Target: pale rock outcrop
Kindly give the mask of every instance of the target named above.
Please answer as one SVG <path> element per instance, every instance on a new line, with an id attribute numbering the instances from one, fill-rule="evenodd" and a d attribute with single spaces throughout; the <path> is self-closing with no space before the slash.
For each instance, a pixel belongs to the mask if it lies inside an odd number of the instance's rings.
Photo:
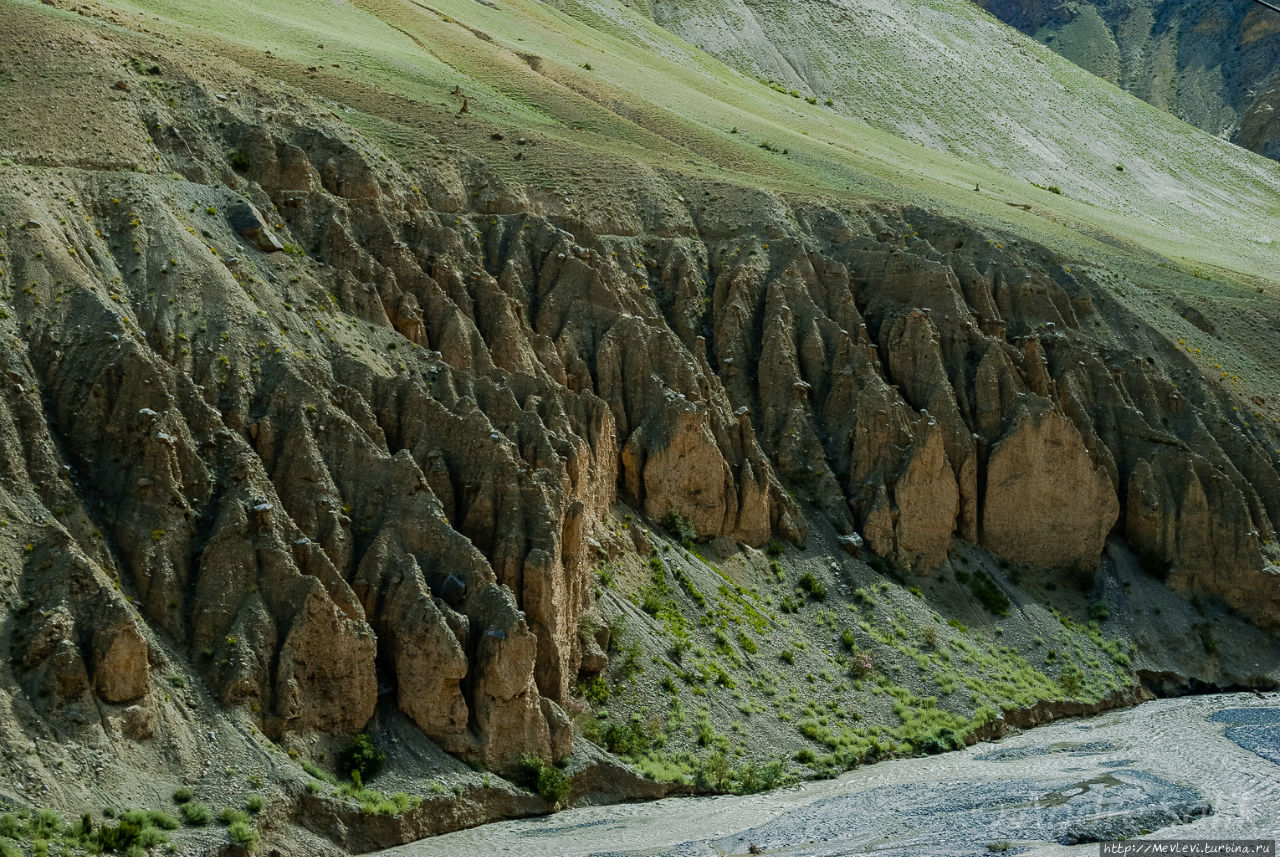
<path id="1" fill-rule="evenodd" d="M 449 607 L 435 603 L 416 566 L 410 567 L 387 600 L 384 610 L 386 632 L 394 637 L 387 642 L 394 653 L 397 701 L 401 710 L 408 714 L 424 733 L 450 752 L 463 753 L 470 747 L 467 732 L 468 709 L 460 684 L 467 674 L 465 620 L 460 617 L 457 623 L 463 630 L 462 640 L 453 631 L 442 613 Z"/>
<path id="2" fill-rule="evenodd" d="M 981 534 L 984 546 L 1004 559 L 1042 568 L 1071 568 L 1095 564 L 1120 512 L 1114 484 L 1082 443 L 1079 431 L 1058 412 L 1032 404 L 1017 413 L 1004 437 L 992 447 L 987 469 Z"/>
<path id="3" fill-rule="evenodd" d="M 135 701 L 147 692 L 150 676 L 148 649 L 147 643 L 132 622 L 126 618 L 114 628 L 100 628 L 94 631 L 92 669 L 95 692 L 106 702 L 115 704 Z"/>
<path id="4" fill-rule="evenodd" d="M 892 496 L 883 488 L 865 517 L 864 533 L 871 550 L 908 568 L 925 571 L 938 567 L 946 558 L 959 509 L 959 492 L 945 453 L 941 431 L 935 427 L 924 435 L 908 455 L 905 467 L 892 484 Z"/>

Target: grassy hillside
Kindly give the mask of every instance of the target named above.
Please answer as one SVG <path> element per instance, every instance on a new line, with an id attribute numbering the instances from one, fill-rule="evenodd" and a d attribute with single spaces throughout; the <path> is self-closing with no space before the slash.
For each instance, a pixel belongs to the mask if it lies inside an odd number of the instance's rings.
<path id="1" fill-rule="evenodd" d="M 413 126 L 412 112 L 458 108 L 448 93 L 462 85 L 472 117 L 549 136 L 566 147 L 558 163 L 630 158 L 665 169 L 711 174 L 777 189 L 915 201 L 995 222 L 1111 261 L 1106 242 L 1137 247 L 1186 265 L 1211 266 L 1240 277 L 1269 279 L 1277 260 L 1265 224 L 1279 211 L 1280 173 L 1275 165 L 1199 132 L 1093 77 L 962 0 L 834 4 L 654 3 L 651 11 L 664 30 L 629 6 L 611 2 L 442 2 L 429 7 L 406 0 L 364 0 L 309 15 L 307 4 L 282 2 L 209 4 L 161 0 L 109 6 L 329 99 L 388 137 Z M 535 175 L 549 165 L 505 164 L 512 175 Z M 770 88 L 762 78 L 817 101 L 815 105 Z M 1030 204 L 1032 211 L 1010 210 L 1005 202 Z M 1061 197 L 1031 186 L 1060 187 Z"/>

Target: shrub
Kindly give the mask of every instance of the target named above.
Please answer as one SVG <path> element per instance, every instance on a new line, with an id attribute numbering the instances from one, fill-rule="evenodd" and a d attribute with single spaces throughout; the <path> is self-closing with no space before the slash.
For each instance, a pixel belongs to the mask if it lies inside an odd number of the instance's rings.
<path id="1" fill-rule="evenodd" d="M 766 552 L 769 557 L 778 557 L 784 552 L 785 546 L 783 542 L 776 538 L 771 538 L 766 545 Z"/>
<path id="2" fill-rule="evenodd" d="M 849 667 L 850 675 L 856 679 L 864 678 L 872 672 L 873 668 L 873 661 L 870 653 L 864 650 L 856 650 L 851 653 L 849 660 Z"/>
<path id="3" fill-rule="evenodd" d="M 1083 673 L 1077 665 L 1073 664 L 1068 664 L 1063 670 L 1058 682 L 1062 688 L 1068 695 L 1073 696 L 1080 693 L 1083 687 Z"/>
<path id="4" fill-rule="evenodd" d="M 1109 618 L 1109 606 L 1103 601 L 1095 601 L 1089 606 L 1088 616 L 1089 620 L 1101 623 L 1105 621 Z"/>
<path id="5" fill-rule="evenodd" d="M 219 812 L 218 819 L 222 824 L 229 826 L 238 822 L 249 823 L 249 818 L 247 812 L 226 807 Z"/>
<path id="6" fill-rule="evenodd" d="M 253 794 L 248 796 L 246 803 L 246 807 L 249 812 L 255 814 L 260 812 L 265 807 L 265 798 L 261 795 Z"/>
<path id="7" fill-rule="evenodd" d="M 353 774 L 358 774 L 362 782 L 372 779 L 382 770 L 386 761 L 386 754 L 374 745 L 368 735 L 363 733 L 354 737 L 338 755 L 337 770 L 343 775 L 354 778 Z"/>
<path id="8" fill-rule="evenodd" d="M 154 827 L 144 827 L 138 835 L 137 846 L 146 849 L 148 849 L 167 842 L 168 838 L 162 830 Z"/>
<path id="9" fill-rule="evenodd" d="M 110 851 L 122 852 L 137 844 L 143 829 L 142 825 L 135 819 L 121 819 L 116 825 L 100 827 L 94 835 L 94 844 L 103 850 Z"/>
<path id="10" fill-rule="evenodd" d="M 179 821 L 172 816 L 164 812 L 156 810 L 151 810 L 146 813 L 146 823 L 156 828 L 163 830 L 177 830 L 180 826 Z"/>
<path id="11" fill-rule="evenodd" d="M 190 801 L 180 805 L 180 813 L 184 822 L 190 826 L 201 827 L 208 825 L 212 819 L 212 811 L 206 804 L 196 801 Z"/>
<path id="12" fill-rule="evenodd" d="M 544 800 L 553 805 L 559 804 L 568 797 L 571 786 L 571 779 L 561 770 L 538 756 L 526 755 L 519 760 L 518 781 L 526 788 L 537 793 Z"/>
<path id="13" fill-rule="evenodd" d="M 231 150 L 228 154 L 228 160 L 233 169 L 237 171 L 243 171 L 248 169 L 250 162 L 246 153 L 238 150 Z"/>
<path id="14" fill-rule="evenodd" d="M 596 676 L 588 683 L 578 683 L 577 690 L 579 695 L 596 705 L 605 705 L 610 697 L 610 688 L 601 676 Z"/>
<path id="15" fill-rule="evenodd" d="M 680 540 L 685 549 L 692 549 L 697 537 L 697 531 L 689 520 L 679 513 L 673 506 L 668 511 L 663 519 L 663 526 Z"/>
<path id="16" fill-rule="evenodd" d="M 48 809 L 40 809 L 36 814 L 31 827 L 31 834 L 37 838 L 47 838 L 58 833 L 61 829 L 62 825 L 61 817 L 56 811 Z"/>
<path id="17" fill-rule="evenodd" d="M 794 664 L 795 658 L 794 654 L 791 650 L 787 649 L 781 651 L 779 655 L 780 659 L 788 664 Z"/>
<path id="18" fill-rule="evenodd" d="M 731 770 L 727 759 L 722 751 L 717 750 L 701 760 L 694 773 L 694 783 L 696 791 L 705 792 L 717 792 L 722 793 L 727 791 L 730 782 Z"/>
<path id="19" fill-rule="evenodd" d="M 856 638 L 854 633 L 850 628 L 845 628 L 841 634 L 841 643 L 850 651 L 856 650 Z"/>
<path id="20" fill-rule="evenodd" d="M 309 761 L 303 761 L 302 766 L 303 770 L 309 775 L 314 778 L 333 785 L 337 785 L 337 778 L 331 774 L 321 769 L 313 763 Z"/>
<path id="21" fill-rule="evenodd" d="M 257 844 L 259 836 L 258 832 L 246 821 L 235 821 L 228 828 L 228 835 L 232 841 L 249 851 L 253 851 Z"/>
<path id="22" fill-rule="evenodd" d="M 825 601 L 827 594 L 825 586 L 810 572 L 805 572 L 799 579 L 798 583 L 800 588 L 806 592 L 813 599 L 819 601 Z"/>
<path id="23" fill-rule="evenodd" d="M 1001 616 L 1008 616 L 1011 603 L 987 572 L 980 570 L 967 578 L 968 586 L 978 600 L 989 612 Z"/>

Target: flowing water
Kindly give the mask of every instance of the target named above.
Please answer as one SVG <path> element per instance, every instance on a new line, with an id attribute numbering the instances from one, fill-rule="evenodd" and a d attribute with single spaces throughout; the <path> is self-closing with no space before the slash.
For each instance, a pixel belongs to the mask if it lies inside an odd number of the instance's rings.
<path id="1" fill-rule="evenodd" d="M 754 796 L 670 799 L 652 803 L 576 809 L 545 818 L 500 823 L 442 836 L 382 853 L 399 857 L 462 857 L 509 854 L 524 857 L 718 857 L 751 853 L 811 857 L 872 853 L 879 855 L 981 855 L 1009 846 L 1004 853 L 1035 855 L 1097 855 L 1099 839 L 1280 838 L 1280 695 L 1228 694 L 1156 701 L 1085 720 L 1064 721 L 955 753 L 874 764 L 836 779 Z"/>

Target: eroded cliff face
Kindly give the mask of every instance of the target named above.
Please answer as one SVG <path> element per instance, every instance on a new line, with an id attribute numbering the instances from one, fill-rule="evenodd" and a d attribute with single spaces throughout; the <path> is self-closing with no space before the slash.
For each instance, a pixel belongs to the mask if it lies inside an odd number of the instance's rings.
<path id="1" fill-rule="evenodd" d="M 663 174 L 621 206 L 581 218 L 456 151 L 424 143 L 433 166 L 402 166 L 336 119 L 259 91 L 228 101 L 186 77 L 182 106 L 125 94 L 109 116 L 121 136 L 144 130 L 157 175 L 95 168 L 53 148 L 46 162 L 0 166 L 3 397 L 0 401 L 0 498 L 11 697 L 22 727 L 145 738 L 175 712 L 154 677 L 177 660 L 192 664 L 216 699 L 283 744 L 363 730 L 381 701 L 397 707 L 444 750 L 507 772 L 523 753 L 564 756 L 574 737 L 565 709 L 577 676 L 600 671 L 602 642 L 590 635 L 592 533 L 620 497 L 656 520 L 676 511 L 703 538 L 803 541 L 810 526 L 864 534 L 871 551 L 916 574 L 936 572 L 957 537 L 1042 573 L 1096 566 L 1108 534 L 1122 536 L 1177 588 L 1220 598 L 1263 627 L 1280 627 L 1280 590 L 1269 559 L 1280 508 L 1280 479 L 1262 427 L 1242 416 L 1230 393 L 1203 379 L 1179 348 L 1127 310 L 1097 273 L 1042 249 L 922 210 L 882 205 L 848 209 Z"/>

